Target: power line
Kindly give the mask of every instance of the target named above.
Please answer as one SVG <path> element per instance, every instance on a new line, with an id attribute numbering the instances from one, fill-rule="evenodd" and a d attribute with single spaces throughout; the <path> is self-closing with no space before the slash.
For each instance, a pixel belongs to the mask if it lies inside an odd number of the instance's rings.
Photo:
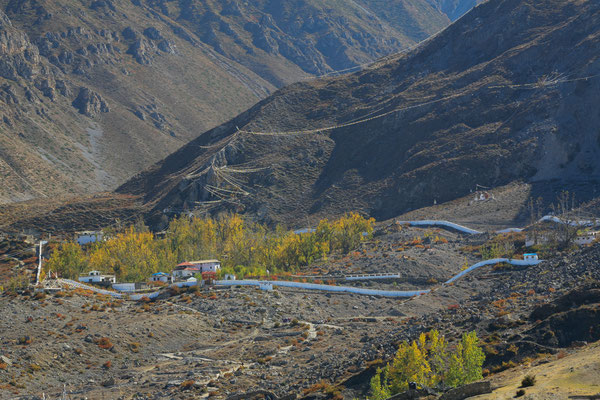
<path id="1" fill-rule="evenodd" d="M 334 130 L 360 124 L 381 118 L 391 114 L 437 103 L 455 98 L 463 95 L 463 93 L 455 94 L 431 101 L 410 106 L 397 108 L 379 115 L 356 121 L 330 126 L 307 130 L 303 130 L 282 132 L 265 132 L 241 130 L 238 132 L 255 135 L 272 136 L 288 135 L 311 134 Z"/>
<path id="2" fill-rule="evenodd" d="M 334 130 L 364 123 L 387 116 L 391 114 L 441 102 L 455 98 L 470 93 L 459 93 L 452 95 L 446 96 L 438 99 L 409 106 L 403 107 L 399 107 L 390 111 L 371 117 L 336 125 L 306 130 L 275 132 L 240 130 L 237 132 L 255 135 L 274 136 L 296 135 L 303 134 L 311 134 Z M 497 89 L 501 88 L 520 89 L 538 89 L 543 87 L 557 85 L 562 83 L 566 83 L 587 80 L 597 78 L 600 74 L 589 76 L 569 79 L 562 77 L 550 79 L 543 79 L 533 83 L 513 85 L 511 84 L 487 86 L 482 89 Z"/>

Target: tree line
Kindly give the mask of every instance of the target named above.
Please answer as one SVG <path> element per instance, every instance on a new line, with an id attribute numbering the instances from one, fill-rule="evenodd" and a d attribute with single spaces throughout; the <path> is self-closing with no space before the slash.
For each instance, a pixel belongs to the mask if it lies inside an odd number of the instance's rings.
<path id="1" fill-rule="evenodd" d="M 294 272 L 300 267 L 309 265 L 316 260 L 325 258 L 333 252 L 346 253 L 356 248 L 360 242 L 372 236 L 374 220 L 365 218 L 354 212 L 333 221 L 321 220 L 314 232 L 296 234 L 279 226 L 270 230 L 266 225 L 250 221 L 237 214 L 229 214 L 215 218 L 182 216 L 171 221 L 166 232 L 159 238 L 140 223 L 118 232 L 106 232 L 106 240 L 83 247 L 74 242 L 60 243 L 45 266 L 45 271 L 53 271 L 66 278 L 75 278 L 91 269 L 114 274 L 119 281 L 145 281 L 153 272 L 170 272 L 179 262 L 218 258 L 221 262 L 221 274 L 235 274 L 239 277 L 258 276 L 274 273 Z"/>

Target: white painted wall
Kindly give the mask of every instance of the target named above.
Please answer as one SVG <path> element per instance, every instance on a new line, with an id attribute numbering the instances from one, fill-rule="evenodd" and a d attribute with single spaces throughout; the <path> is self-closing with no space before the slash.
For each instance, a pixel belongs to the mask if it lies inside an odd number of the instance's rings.
<path id="1" fill-rule="evenodd" d="M 135 283 L 116 283 L 112 285 L 113 290 L 114 289 L 123 292 L 133 292 L 136 290 Z"/>
<path id="2" fill-rule="evenodd" d="M 589 234 L 580 236 L 575 239 L 574 243 L 578 245 L 585 245 L 590 244 L 596 240 L 597 238 L 596 232 L 594 232 Z"/>
<path id="3" fill-rule="evenodd" d="M 98 242 L 103 240 L 103 233 L 101 232 L 95 232 L 87 234 L 82 234 L 77 237 L 77 243 L 80 245 L 84 245 L 90 243 Z"/>
<path id="4" fill-rule="evenodd" d="M 117 279 L 113 276 L 97 275 L 93 275 L 95 276 L 82 276 L 77 279 L 81 282 L 92 283 L 97 283 L 108 282 L 115 283 Z"/>

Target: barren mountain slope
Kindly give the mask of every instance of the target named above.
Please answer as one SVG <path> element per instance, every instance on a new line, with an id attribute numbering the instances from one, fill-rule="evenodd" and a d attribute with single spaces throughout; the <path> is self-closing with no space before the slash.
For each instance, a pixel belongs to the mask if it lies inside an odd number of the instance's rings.
<path id="1" fill-rule="evenodd" d="M 361 210 L 382 220 L 431 203 L 447 201 L 468 193 L 476 185 L 497 186 L 521 179 L 532 181 L 559 179 L 594 183 L 600 173 L 597 99 L 600 86 L 600 4 L 594 1 L 491 0 L 478 6 L 453 25 L 412 52 L 353 75 L 288 86 L 227 123 L 205 134 L 121 187 L 120 192 L 143 195 L 158 217 L 161 213 L 202 207 L 220 210 L 228 208 L 249 212 L 268 221 L 306 221 L 306 217 L 330 216 L 350 210 Z"/>
<path id="2" fill-rule="evenodd" d="M 0 6 L 0 101 L 2 107 L 0 129 L 0 166 L 4 184 L 0 192 L 2 202 L 112 188 L 139 170 L 173 151 L 200 133 L 258 100 L 272 89 L 271 85 L 243 67 L 216 55 L 208 48 L 197 47 L 176 35 L 177 24 L 164 18 L 160 19 L 139 10 L 126 2 L 113 6 L 75 2 L 26 1 L 1 1 Z"/>
<path id="3" fill-rule="evenodd" d="M 391 1 L 367 0 L 342 1 L 336 0 L 261 0 L 249 2 L 230 0 L 148 0 L 136 2 L 141 6 L 147 6 L 159 13 L 177 20 L 219 53 L 244 65 L 277 86 L 297 81 L 298 76 L 322 75 L 337 70 L 351 68 L 397 51 L 424 39 L 448 25 L 450 18 L 439 8 L 425 0 L 395 0 Z"/>
<path id="4" fill-rule="evenodd" d="M 467 12 L 472 8 L 479 4 L 485 0 L 432 0 L 433 3 L 437 5 L 440 10 L 445 14 L 453 21 L 459 18 Z"/>
<path id="5" fill-rule="evenodd" d="M 4 184 L 0 192 L 0 202 L 112 189 L 137 172 L 164 157 L 201 133 L 223 122 L 265 97 L 283 83 L 350 67 L 404 49 L 450 23 L 448 17 L 425 0 L 395 0 L 385 6 L 375 1 L 341 2 L 328 0 L 238 3 L 231 1 L 123 1 L 0 0 L 0 170 Z"/>

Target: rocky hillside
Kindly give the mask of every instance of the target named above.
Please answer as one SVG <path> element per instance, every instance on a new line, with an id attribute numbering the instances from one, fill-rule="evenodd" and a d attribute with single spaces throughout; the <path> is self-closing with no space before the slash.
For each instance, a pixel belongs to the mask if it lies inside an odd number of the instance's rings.
<path id="1" fill-rule="evenodd" d="M 594 1 L 565 0 L 492 0 L 481 4 L 443 32 L 413 51 L 352 75 L 293 85 L 278 92 L 224 125 L 200 135 L 198 139 L 120 187 L 120 192 L 142 195 L 159 219 L 164 212 L 200 208 L 213 210 L 232 209 L 248 212 L 271 221 L 307 221 L 307 217 L 329 216 L 356 209 L 385 220 L 404 211 L 466 195 L 475 185 L 498 186 L 517 180 L 540 181 L 554 179 L 592 183 L 600 176 L 598 128 L 600 117 L 595 106 L 600 85 L 600 4 Z"/>
<path id="2" fill-rule="evenodd" d="M 244 65 L 277 86 L 296 81 L 299 76 L 321 75 L 349 68 L 375 60 L 428 37 L 448 24 L 450 19 L 440 8 L 425 0 L 397 0 L 391 1 L 369 0 L 344 1 L 330 0 L 290 0 L 284 1 L 262 0 L 247 2 L 231 0 L 180 0 L 176 1 L 158 0 L 136 1 L 140 7 L 147 7 L 163 16 L 176 20 L 219 53 Z"/>
<path id="3" fill-rule="evenodd" d="M 453 22 L 469 11 L 470 9 L 483 2 L 485 0 L 433 0 L 433 3 L 437 6 L 440 11 L 449 17 Z"/>
<path id="4" fill-rule="evenodd" d="M 227 120 L 269 94 L 278 86 L 314 75 L 354 67 L 409 46 L 447 25 L 450 19 L 426 0 L 396 0 L 390 3 L 363 0 L 351 3 L 324 0 L 244 3 L 233 1 L 117 1 L 0 0 L 0 171 L 4 184 L 0 190 L 0 203 L 111 189 L 137 172 L 164 157 L 201 133 Z"/>

